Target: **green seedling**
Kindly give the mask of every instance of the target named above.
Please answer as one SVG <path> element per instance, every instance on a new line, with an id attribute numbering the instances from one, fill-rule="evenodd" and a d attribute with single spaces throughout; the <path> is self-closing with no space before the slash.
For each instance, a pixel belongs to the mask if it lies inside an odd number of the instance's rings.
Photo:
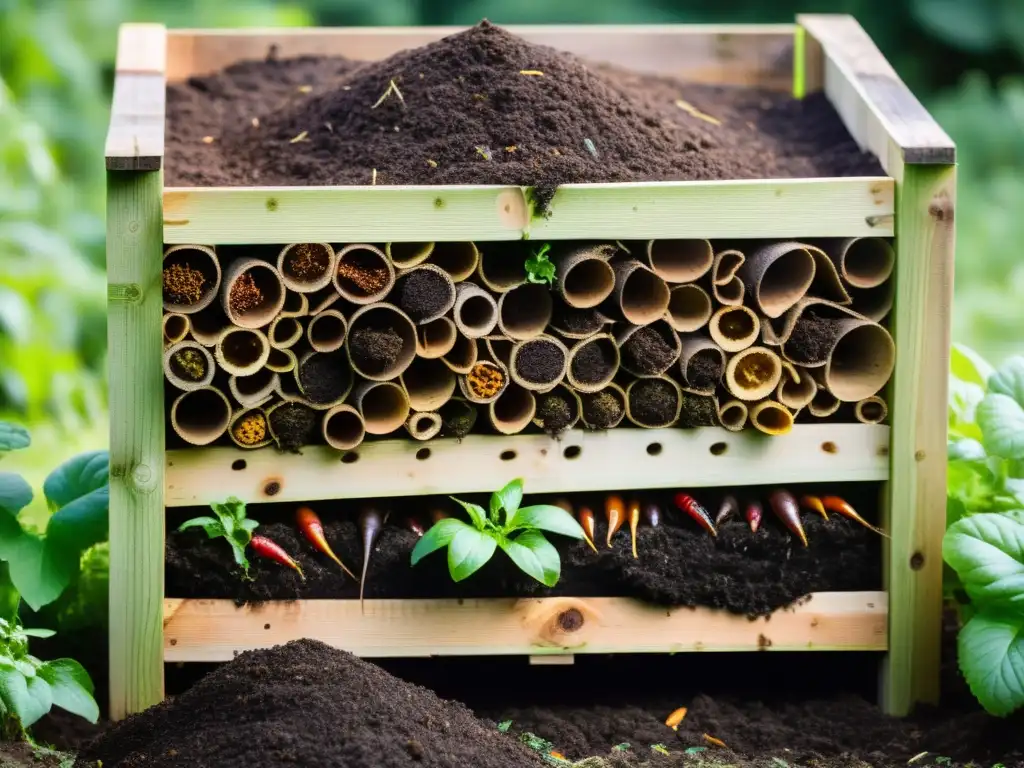
<path id="1" fill-rule="evenodd" d="M 188 520 L 179 527 L 178 531 L 196 527 L 201 527 L 210 539 L 224 538 L 231 548 L 235 561 L 242 569 L 244 578 L 248 580 L 250 564 L 246 556 L 246 550 L 252 539 L 252 533 L 259 525 L 258 521 L 246 517 L 246 504 L 236 497 L 230 497 L 224 504 L 214 503 L 210 505 L 215 516 L 202 516 Z"/>
<path id="2" fill-rule="evenodd" d="M 556 273 L 555 265 L 549 259 L 548 254 L 551 248 L 550 243 L 544 243 L 525 263 L 526 276 L 529 283 L 553 285 Z"/>

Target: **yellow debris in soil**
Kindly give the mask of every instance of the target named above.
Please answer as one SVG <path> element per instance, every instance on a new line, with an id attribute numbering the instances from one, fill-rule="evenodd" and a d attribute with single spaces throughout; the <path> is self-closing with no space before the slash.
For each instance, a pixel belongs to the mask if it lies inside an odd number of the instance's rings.
<path id="1" fill-rule="evenodd" d="M 290 140 L 289 143 L 293 144 L 302 142 L 306 140 L 308 136 L 308 131 L 302 131 L 302 132 Z"/>
<path id="2" fill-rule="evenodd" d="M 165 295 L 172 300 L 180 304 L 191 305 L 199 301 L 202 296 L 202 291 L 205 281 L 205 277 L 201 271 L 193 268 L 186 264 L 174 263 L 164 269 L 162 273 L 162 282 Z"/>
<path id="3" fill-rule="evenodd" d="M 539 70 L 520 70 L 519 74 L 526 76 L 539 76 L 543 77 L 544 73 Z"/>
<path id="4" fill-rule="evenodd" d="M 237 422 L 233 429 L 233 435 L 238 442 L 244 445 L 255 445 L 262 441 L 266 438 L 267 426 L 266 420 L 263 414 L 258 412 L 248 414 Z"/>
<path id="5" fill-rule="evenodd" d="M 492 365 L 485 363 L 477 363 L 471 370 L 467 377 L 468 385 L 474 394 L 482 398 L 489 398 L 500 392 L 505 382 L 505 377 L 502 371 Z"/>
<path id="6" fill-rule="evenodd" d="M 205 376 L 207 371 L 206 360 L 196 349 L 187 348 L 176 352 L 174 358 L 175 362 L 182 370 L 185 376 L 193 381 L 199 381 Z"/>
<path id="7" fill-rule="evenodd" d="M 686 707 L 680 707 L 672 712 L 665 721 L 665 725 L 677 731 L 679 725 L 685 717 L 688 711 Z"/>
<path id="8" fill-rule="evenodd" d="M 215 140 L 216 139 L 212 136 L 205 136 L 202 138 L 202 142 L 206 144 L 212 144 Z"/>
<path id="9" fill-rule="evenodd" d="M 705 741 L 712 745 L 724 748 L 727 748 L 726 744 L 722 741 L 705 733 L 703 737 Z"/>
<path id="10" fill-rule="evenodd" d="M 721 126 L 721 121 L 699 110 L 691 104 L 681 99 L 674 101 L 677 107 L 685 111 L 696 118 L 717 126 Z"/>

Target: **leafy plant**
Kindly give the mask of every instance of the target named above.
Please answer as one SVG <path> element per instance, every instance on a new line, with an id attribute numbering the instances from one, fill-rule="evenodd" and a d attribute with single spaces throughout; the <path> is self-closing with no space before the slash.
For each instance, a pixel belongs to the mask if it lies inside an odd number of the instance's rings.
<path id="1" fill-rule="evenodd" d="M 201 526 L 210 539 L 224 538 L 230 546 L 236 562 L 242 569 L 245 578 L 249 578 L 250 564 L 245 553 L 252 538 L 252 534 L 259 524 L 257 520 L 246 517 L 246 504 L 236 497 L 229 497 L 224 504 L 216 503 L 210 505 L 215 516 L 202 516 L 188 520 L 179 527 L 179 531 Z"/>
<path id="2" fill-rule="evenodd" d="M 412 565 L 416 565 L 426 555 L 447 547 L 449 571 L 453 581 L 458 582 L 468 578 L 490 560 L 499 546 L 523 572 L 548 587 L 555 586 L 560 576 L 560 558 L 557 550 L 544 535 L 544 531 L 580 539 L 584 538 L 584 531 L 568 512 L 558 507 L 547 505 L 520 507 L 523 495 L 523 481 L 517 478 L 491 496 L 487 512 L 478 505 L 455 499 L 468 513 L 471 523 L 455 518 L 445 518 L 433 525 L 418 542 L 412 553 Z"/>
<path id="3" fill-rule="evenodd" d="M 527 281 L 531 283 L 544 284 L 551 285 L 555 279 L 556 271 L 555 265 L 549 259 L 548 254 L 551 247 L 549 243 L 544 243 L 525 263 Z"/>

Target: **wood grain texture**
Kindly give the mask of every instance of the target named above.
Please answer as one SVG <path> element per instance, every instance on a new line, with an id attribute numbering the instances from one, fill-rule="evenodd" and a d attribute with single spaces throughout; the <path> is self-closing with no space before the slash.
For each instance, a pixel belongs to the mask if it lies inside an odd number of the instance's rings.
<path id="1" fill-rule="evenodd" d="M 167 67 L 167 30 L 162 24 L 148 23 L 127 23 L 121 25 L 118 32 L 118 42 L 114 72 L 124 74 L 165 74 Z"/>
<path id="2" fill-rule="evenodd" d="M 155 704 L 163 698 L 161 635 L 164 535 L 164 410 L 162 358 L 161 227 L 161 173 L 107 172 L 107 207 L 108 343 L 110 431 L 110 497 L 109 520 L 110 562 L 110 713 L 116 719 Z"/>
<path id="3" fill-rule="evenodd" d="M 694 82 L 756 86 L 789 91 L 792 77 L 792 25 L 512 25 L 505 28 L 535 44 L 551 46 L 582 57 L 653 74 L 673 75 Z M 198 74 L 209 74 L 241 59 L 264 59 L 273 45 L 279 58 L 301 55 L 342 55 L 359 60 L 379 60 L 405 49 L 420 47 L 467 28 L 463 27 L 353 28 L 212 30 L 177 30 L 170 32 L 168 52 L 168 77 L 173 83 Z"/>
<path id="4" fill-rule="evenodd" d="M 524 190 L 518 187 L 455 186 L 206 188 L 168 188 L 164 195 L 164 239 L 169 244 L 205 243 L 232 244 L 307 242 L 485 241 L 522 239 L 779 238 L 890 236 L 893 232 L 894 184 L 887 176 L 859 178 L 564 185 L 556 191 L 547 217 L 533 215 Z"/>
<path id="5" fill-rule="evenodd" d="M 250 451 L 227 447 L 167 451 L 166 506 L 205 505 L 232 495 L 248 502 L 374 497 L 385 487 L 389 496 L 489 492 L 503 486 L 512 477 L 523 477 L 527 493 L 766 484 L 814 481 L 880 481 L 888 478 L 889 427 L 880 425 L 842 424 L 797 425 L 789 435 L 768 437 L 752 431 L 735 433 L 719 428 L 649 430 L 620 428 L 603 432 L 569 431 L 557 441 L 545 435 L 487 436 L 470 435 L 460 442 L 454 439 L 433 440 L 426 444 L 405 440 L 370 442 L 347 454 L 322 446 L 306 447 L 301 455 L 282 454 L 270 448 Z M 237 459 L 245 459 L 245 470 L 231 469 Z M 358 456 L 349 464 L 340 458 Z"/>
<path id="6" fill-rule="evenodd" d="M 151 24 L 127 24 L 120 27 L 111 114 L 105 146 L 106 166 L 108 170 L 131 171 L 153 171 L 161 168 L 164 151 L 164 132 L 166 85 L 164 71 L 166 59 L 166 31 L 163 26 Z"/>
<path id="7" fill-rule="evenodd" d="M 590 598 L 367 600 L 362 614 L 357 600 L 315 600 L 281 601 L 238 607 L 230 600 L 165 599 L 164 660 L 170 662 L 228 661 L 243 650 L 268 647 L 308 636 L 364 657 L 507 655 L 541 656 L 555 654 L 783 650 L 885 650 L 887 613 L 885 592 L 817 593 L 797 606 L 776 611 L 769 619 L 751 619 L 709 608 L 669 608 L 653 606 L 626 598 Z"/>

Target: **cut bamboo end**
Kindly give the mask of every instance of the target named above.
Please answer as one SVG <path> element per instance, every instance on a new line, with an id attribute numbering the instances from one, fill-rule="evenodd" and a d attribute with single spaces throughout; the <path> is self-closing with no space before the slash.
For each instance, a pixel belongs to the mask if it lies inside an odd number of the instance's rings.
<path id="1" fill-rule="evenodd" d="M 341 295 L 332 283 L 325 288 L 313 294 L 309 294 L 307 301 L 307 306 L 303 314 L 309 314 L 316 315 L 337 304 L 342 299 Z M 305 297 L 305 294 L 299 294 Z"/>
<path id="2" fill-rule="evenodd" d="M 888 413 L 887 403 L 880 396 L 872 396 L 856 402 L 854 410 L 856 419 L 861 423 L 868 424 L 881 424 L 886 420 Z"/>
<path id="3" fill-rule="evenodd" d="M 668 307 L 666 311 L 666 319 L 675 331 L 682 333 L 694 332 L 703 328 L 708 324 L 713 312 L 712 300 L 705 289 L 698 285 L 692 284 L 685 284 L 672 287 Z"/>
<path id="4" fill-rule="evenodd" d="M 569 350 L 567 364 L 567 378 L 571 386 L 580 392 L 592 393 L 600 391 L 610 384 L 619 371 L 621 360 L 619 348 L 611 334 L 599 334 L 579 341 Z"/>
<path id="5" fill-rule="evenodd" d="M 271 347 L 277 349 L 288 349 L 295 345 L 303 336 L 303 329 L 301 321 L 297 317 L 280 314 L 271 321 L 267 331 L 268 340 Z"/>
<path id="6" fill-rule="evenodd" d="M 214 354 L 218 365 L 228 374 L 238 376 L 247 376 L 256 372 L 265 365 L 269 356 L 270 348 L 267 336 L 261 330 L 232 326 L 225 331 L 216 345 Z"/>
<path id="7" fill-rule="evenodd" d="M 712 291 L 715 299 L 720 305 L 737 306 L 743 303 L 746 288 L 743 282 L 737 274 L 738 270 L 742 267 L 746 260 L 745 254 L 738 250 L 731 249 L 723 251 L 716 255 L 712 269 Z"/>
<path id="8" fill-rule="evenodd" d="M 582 405 L 581 419 L 585 427 L 592 430 L 605 430 L 617 427 L 626 416 L 627 405 L 625 392 L 618 384 L 612 383 L 597 392 L 579 393 Z"/>
<path id="9" fill-rule="evenodd" d="M 556 282 L 563 300 L 571 307 L 584 309 L 596 307 L 609 297 L 614 289 L 615 281 L 614 271 L 608 261 L 618 249 L 616 245 L 598 245 L 574 249 L 557 255 L 555 259 L 556 269 Z"/>
<path id="10" fill-rule="evenodd" d="M 237 411 L 232 415 L 228 433 L 230 438 L 238 447 L 248 450 L 265 447 L 273 442 L 269 429 L 266 413 L 260 406 L 250 406 Z"/>
<path id="11" fill-rule="evenodd" d="M 264 407 L 267 418 L 268 427 L 273 441 L 280 450 L 298 454 L 302 448 L 310 444 L 316 439 L 320 418 L 316 410 L 300 396 L 282 393 L 284 399 Z"/>
<path id="12" fill-rule="evenodd" d="M 618 331 L 615 338 L 620 351 L 622 369 L 636 376 L 658 376 L 670 369 L 679 359 L 681 348 L 680 338 L 667 321 L 658 320 L 646 326 L 626 325 Z"/>
<path id="13" fill-rule="evenodd" d="M 513 346 L 517 343 L 503 336 L 487 336 L 483 341 L 486 353 L 484 357 L 498 363 L 506 369 L 510 366 Z"/>
<path id="14" fill-rule="evenodd" d="M 362 415 L 352 405 L 342 404 L 329 409 L 324 415 L 322 422 L 322 434 L 325 441 L 330 447 L 337 450 L 346 451 L 355 449 L 363 442 L 366 432 L 365 426 Z"/>
<path id="15" fill-rule="evenodd" d="M 480 253 L 474 242 L 442 242 L 435 244 L 432 252 L 426 261 L 447 273 L 456 284 L 468 279 L 477 271 L 480 260 Z"/>
<path id="16" fill-rule="evenodd" d="M 349 320 L 348 342 L 345 346 L 352 367 L 358 374 L 371 381 L 387 381 L 397 378 L 409 367 L 416 355 L 417 341 L 416 326 L 404 312 L 392 304 L 380 303 L 360 307 Z"/>
<path id="17" fill-rule="evenodd" d="M 822 249 L 814 245 L 802 243 L 799 245 L 810 253 L 815 263 L 815 277 L 807 295 L 818 297 L 833 301 L 841 305 L 848 305 L 850 301 L 850 296 L 841 278 L 834 259 Z"/>
<path id="18" fill-rule="evenodd" d="M 752 346 L 758 339 L 761 328 L 760 318 L 749 308 L 745 306 L 726 306 L 718 309 L 711 317 L 708 328 L 712 339 L 720 348 L 729 353 L 735 353 Z"/>
<path id="19" fill-rule="evenodd" d="M 172 345 L 182 341 L 188 336 L 191 328 L 190 320 L 188 315 L 177 313 L 164 313 L 162 320 L 162 327 L 163 337 L 165 345 Z"/>
<path id="20" fill-rule="evenodd" d="M 511 243 L 490 242 L 485 245 L 485 249 L 480 252 L 476 274 L 485 287 L 495 293 L 502 294 L 527 283 L 525 262 L 529 255 L 529 251 L 523 244 Z"/>
<path id="21" fill-rule="evenodd" d="M 457 374 L 468 374 L 477 362 L 479 355 L 478 342 L 458 334 L 451 350 L 441 358 L 446 365 Z"/>
<path id="22" fill-rule="evenodd" d="M 455 322 L 449 318 L 443 317 L 417 327 L 416 356 L 428 359 L 440 359 L 452 351 L 456 343 L 458 332 Z"/>
<path id="23" fill-rule="evenodd" d="M 563 382 L 550 391 L 536 396 L 536 411 L 532 421 L 536 426 L 555 436 L 573 428 L 580 422 L 582 410 L 582 402 L 579 394 Z"/>
<path id="24" fill-rule="evenodd" d="M 895 252 L 891 243 L 883 238 L 871 237 L 845 239 L 838 244 L 838 260 L 840 273 L 844 281 L 852 287 L 858 289 L 869 289 L 877 287 L 889 280 L 895 266 Z"/>
<path id="25" fill-rule="evenodd" d="M 819 418 L 826 418 L 832 416 L 839 410 L 841 403 L 834 395 L 825 388 L 819 385 L 816 393 L 807 407 L 812 416 Z"/>
<path id="26" fill-rule="evenodd" d="M 426 263 L 402 272 L 397 277 L 391 296 L 395 304 L 418 325 L 428 323 L 445 315 L 454 307 L 456 299 L 456 287 L 449 274 L 434 264 Z"/>
<path id="27" fill-rule="evenodd" d="M 471 402 L 482 404 L 488 404 L 496 400 L 510 383 L 510 378 L 506 369 L 499 363 L 487 360 L 478 360 L 469 372 L 458 379 L 460 390 L 465 398 Z"/>
<path id="28" fill-rule="evenodd" d="M 317 352 L 327 353 L 339 350 L 344 344 L 347 337 L 348 326 L 346 318 L 341 311 L 334 309 L 327 309 L 311 317 L 306 330 L 306 336 L 311 348 Z"/>
<path id="29" fill-rule="evenodd" d="M 208 349 L 193 341 L 181 341 L 166 349 L 163 356 L 163 368 L 166 379 L 178 389 L 188 392 L 209 386 L 213 380 L 215 372 L 214 359 Z"/>
<path id="30" fill-rule="evenodd" d="M 462 283 L 457 286 L 453 313 L 455 325 L 464 336 L 471 339 L 481 338 L 493 332 L 498 322 L 498 304 L 490 294 L 473 283 Z"/>
<path id="31" fill-rule="evenodd" d="M 723 378 L 727 362 L 726 353 L 711 339 L 698 333 L 680 336 L 681 345 L 679 359 L 680 373 L 685 386 L 699 394 L 706 395 L 714 393 Z"/>
<path id="32" fill-rule="evenodd" d="M 279 388 L 279 374 L 265 367 L 248 376 L 231 376 L 228 383 L 229 391 L 233 398 L 241 405 L 247 407 L 252 407 L 264 402 L 272 396 Z"/>
<path id="33" fill-rule="evenodd" d="M 508 367 L 512 380 L 524 389 L 532 391 L 549 391 L 565 378 L 568 362 L 568 349 L 561 341 L 551 335 L 542 335 L 532 339 L 519 342 L 511 347 Z"/>
<path id="34" fill-rule="evenodd" d="M 698 239 L 668 239 L 666 240 L 652 240 L 647 243 L 647 252 L 648 264 L 654 272 L 667 283 L 690 283 L 700 279 L 711 270 L 714 260 L 714 254 L 710 241 Z"/>
<path id="35" fill-rule="evenodd" d="M 541 335 L 552 318 L 553 304 L 550 291 L 545 285 L 535 284 L 523 284 L 502 294 L 498 302 L 498 325 L 504 335 L 518 341 L 531 339 Z"/>
<path id="36" fill-rule="evenodd" d="M 793 411 L 797 411 L 809 405 L 814 398 L 818 388 L 816 383 L 812 376 L 806 371 L 801 372 L 799 368 L 784 360 L 782 364 L 784 373 L 775 392 L 775 397 L 780 403 Z"/>
<path id="37" fill-rule="evenodd" d="M 894 281 L 890 280 L 875 287 L 864 289 L 850 289 L 851 303 L 851 308 L 856 312 L 874 322 L 881 323 L 891 312 L 894 302 L 895 286 Z"/>
<path id="38" fill-rule="evenodd" d="M 286 288 L 297 293 L 310 293 L 318 291 L 331 284 L 336 262 L 336 253 L 329 243 L 297 243 L 286 245 L 279 253 L 276 265 Z"/>
<path id="39" fill-rule="evenodd" d="M 222 273 L 218 257 L 214 249 L 204 245 L 175 245 L 166 249 L 163 256 L 162 273 L 163 306 L 165 311 L 173 313 L 192 314 L 199 312 L 209 306 L 216 298 L 222 282 Z"/>
<path id="40" fill-rule="evenodd" d="M 410 415 L 405 424 L 406 429 L 412 438 L 421 441 L 425 441 L 433 438 L 440 434 L 443 424 L 441 416 L 437 413 L 429 412 L 415 412 Z"/>
<path id="41" fill-rule="evenodd" d="M 241 328 L 256 329 L 266 327 L 284 306 L 286 292 L 281 276 L 274 265 L 257 259 L 242 258 L 236 260 L 227 268 L 221 288 L 221 303 L 228 320 Z"/>
<path id="42" fill-rule="evenodd" d="M 294 371 L 294 380 L 306 404 L 317 410 L 327 410 L 344 402 L 352 390 L 355 382 L 355 377 L 347 357 L 340 352 L 324 353 L 309 351 L 299 358 Z"/>
<path id="43" fill-rule="evenodd" d="M 766 400 L 756 404 L 750 408 L 749 414 L 751 423 L 758 430 L 766 434 L 774 436 L 786 434 L 792 430 L 794 419 L 793 414 L 779 402 L 772 400 Z"/>
<path id="44" fill-rule="evenodd" d="M 297 359 L 291 350 L 284 350 L 276 349 L 272 347 L 265 365 L 267 369 L 279 374 L 288 373 L 294 370 L 297 363 Z"/>
<path id="45" fill-rule="evenodd" d="M 724 379 L 726 387 L 733 397 L 749 402 L 765 399 L 777 388 L 782 375 L 782 362 L 779 356 L 766 347 L 751 347 L 734 355 L 728 362 L 726 366 Z"/>
<path id="46" fill-rule="evenodd" d="M 410 404 L 405 391 L 399 384 L 389 381 L 368 381 L 357 386 L 353 394 L 353 404 L 362 416 L 367 434 L 382 435 L 388 434 L 402 427 L 410 414 Z"/>
<path id="47" fill-rule="evenodd" d="M 627 321 L 635 325 L 646 325 L 664 316 L 670 303 L 670 292 L 666 282 L 638 260 L 630 259 L 617 263 L 614 268 L 616 277 L 615 294 L 620 312 Z"/>
<path id="48" fill-rule="evenodd" d="M 333 284 L 340 296 L 357 305 L 369 305 L 382 301 L 394 286 L 396 277 L 393 265 L 384 253 L 374 246 L 366 244 L 355 244 L 347 246 L 338 252 L 333 277 Z"/>
<path id="49" fill-rule="evenodd" d="M 400 381 L 406 392 L 411 408 L 415 411 L 436 411 L 453 396 L 457 385 L 456 374 L 440 360 L 436 360 L 417 357 L 401 376 Z"/>
<path id="50" fill-rule="evenodd" d="M 453 397 L 438 411 L 443 423 L 442 432 L 442 437 L 452 437 L 460 440 L 471 432 L 474 427 L 479 415 L 478 407 L 459 397 Z"/>
<path id="51" fill-rule="evenodd" d="M 290 317 L 295 318 L 302 317 L 309 314 L 310 301 L 310 297 L 305 294 L 285 290 L 285 300 L 278 317 Z M 312 294 L 314 298 L 322 296 L 327 292 L 332 294 L 337 298 L 341 297 L 331 285 L 328 289 Z"/>
<path id="52" fill-rule="evenodd" d="M 495 400 L 490 402 L 488 411 L 491 423 L 495 430 L 501 434 L 508 435 L 518 434 L 530 424 L 534 417 L 537 405 L 534 393 L 513 382 L 507 386 Z"/>
<path id="53" fill-rule="evenodd" d="M 435 247 L 435 243 L 403 242 L 390 242 L 385 244 L 385 253 L 396 269 L 407 269 L 417 266 L 429 258 Z"/>
<path id="54" fill-rule="evenodd" d="M 739 400 L 729 400 L 719 405 L 718 412 L 719 423 L 725 428 L 731 431 L 737 432 L 742 430 L 746 423 L 748 416 L 748 406 L 743 402 Z"/>
<path id="55" fill-rule="evenodd" d="M 870 397 L 880 391 L 891 377 L 895 363 L 895 345 L 891 336 L 882 326 L 866 320 L 847 319 L 838 321 L 839 335 L 824 367 L 824 380 L 826 386 L 839 401 L 854 402 Z"/>
<path id="56" fill-rule="evenodd" d="M 770 318 L 780 317 L 805 296 L 815 279 L 816 263 L 814 256 L 802 243 L 784 242 L 770 245 L 759 249 L 750 254 L 737 273 L 743 281 L 757 306 L 764 315 Z"/>
<path id="57" fill-rule="evenodd" d="M 678 420 L 681 411 L 683 394 L 678 384 L 667 376 L 638 377 L 626 387 L 626 416 L 634 424 L 645 429 L 653 429 L 671 426 Z"/>
<path id="58" fill-rule="evenodd" d="M 204 446 L 214 442 L 227 431 L 232 415 L 229 400 L 219 389 L 208 386 L 183 393 L 172 402 L 170 417 L 172 428 L 176 434 L 191 445 Z"/>

